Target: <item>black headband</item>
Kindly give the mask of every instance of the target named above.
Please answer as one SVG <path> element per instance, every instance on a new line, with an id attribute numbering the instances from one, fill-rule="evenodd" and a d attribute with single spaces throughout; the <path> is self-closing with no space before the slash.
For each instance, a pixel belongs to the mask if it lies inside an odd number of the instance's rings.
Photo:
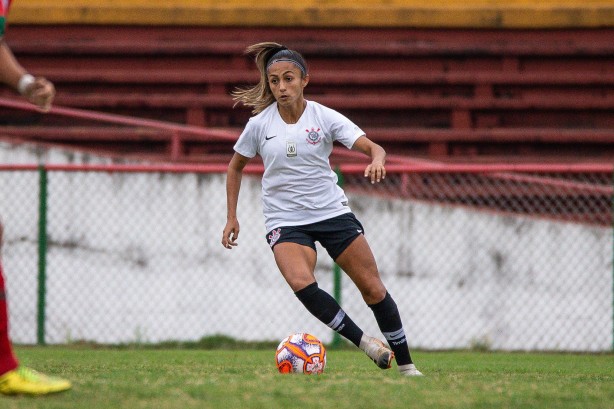
<path id="1" fill-rule="evenodd" d="M 301 71 L 303 75 L 307 75 L 307 70 L 301 58 L 293 51 L 283 47 L 273 54 L 269 59 L 266 65 L 266 70 L 267 72 L 271 65 L 277 62 L 288 62 L 292 63 L 298 67 Z"/>

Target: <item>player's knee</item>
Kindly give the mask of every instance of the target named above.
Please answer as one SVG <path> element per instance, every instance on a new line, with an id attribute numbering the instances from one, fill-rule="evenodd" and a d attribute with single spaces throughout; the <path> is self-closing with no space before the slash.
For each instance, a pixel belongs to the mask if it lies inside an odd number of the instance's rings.
<path id="1" fill-rule="evenodd" d="M 366 304 L 371 305 L 376 304 L 382 301 L 385 297 L 387 292 L 386 288 L 382 285 L 372 285 L 361 290 L 362 297 Z"/>
<path id="2" fill-rule="evenodd" d="M 293 272 L 294 273 L 285 272 L 283 275 L 286 280 L 288 284 L 295 293 L 307 287 L 315 282 L 313 275 L 306 273 L 302 273 L 304 274 Z"/>

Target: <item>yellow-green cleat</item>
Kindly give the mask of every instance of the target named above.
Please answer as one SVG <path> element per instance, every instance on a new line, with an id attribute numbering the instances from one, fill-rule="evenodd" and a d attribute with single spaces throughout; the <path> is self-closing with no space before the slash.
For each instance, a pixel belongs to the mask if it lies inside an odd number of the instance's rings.
<path id="1" fill-rule="evenodd" d="M 34 370 L 24 367 L 19 367 L 0 376 L 0 393 L 7 395 L 43 395 L 65 391 L 71 388 L 71 383 L 67 380 L 55 377 L 45 375 Z"/>

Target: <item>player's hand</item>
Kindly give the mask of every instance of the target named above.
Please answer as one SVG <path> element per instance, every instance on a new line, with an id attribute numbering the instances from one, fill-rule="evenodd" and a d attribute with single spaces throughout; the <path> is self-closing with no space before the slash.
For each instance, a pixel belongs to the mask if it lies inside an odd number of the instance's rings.
<path id="1" fill-rule="evenodd" d="M 233 247 L 238 245 L 237 241 L 240 229 L 239 223 L 237 219 L 227 220 L 226 226 L 223 231 L 222 244 L 225 248 L 230 249 Z"/>
<path id="2" fill-rule="evenodd" d="M 365 177 L 370 179 L 371 183 L 379 182 L 386 177 L 386 171 L 383 163 L 379 162 L 374 162 L 367 166 L 364 173 Z"/>
<path id="3" fill-rule="evenodd" d="M 25 90 L 24 97 L 33 104 L 38 106 L 42 111 L 47 112 L 50 110 L 56 93 L 53 83 L 42 77 L 37 77 L 33 83 Z"/>

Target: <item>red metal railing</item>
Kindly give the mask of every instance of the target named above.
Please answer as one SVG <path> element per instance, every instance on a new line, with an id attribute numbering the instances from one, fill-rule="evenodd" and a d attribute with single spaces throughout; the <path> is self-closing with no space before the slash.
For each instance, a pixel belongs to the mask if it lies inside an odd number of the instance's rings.
<path id="1" fill-rule="evenodd" d="M 53 106 L 47 114 L 94 121 L 123 125 L 144 127 L 171 132 L 170 149 L 170 159 L 175 161 L 179 156 L 183 145 L 182 135 L 196 135 L 207 138 L 211 141 L 236 141 L 238 135 L 230 131 L 209 129 L 200 127 L 149 119 L 139 118 L 87 110 L 57 106 Z M 41 112 L 38 108 L 28 103 L 0 97 L 0 106 L 32 112 Z M 334 146 L 333 155 L 352 160 L 365 161 L 364 154 Z M 425 163 L 436 163 L 424 160 L 405 157 L 398 155 L 387 155 L 388 162 L 408 164 Z"/>

